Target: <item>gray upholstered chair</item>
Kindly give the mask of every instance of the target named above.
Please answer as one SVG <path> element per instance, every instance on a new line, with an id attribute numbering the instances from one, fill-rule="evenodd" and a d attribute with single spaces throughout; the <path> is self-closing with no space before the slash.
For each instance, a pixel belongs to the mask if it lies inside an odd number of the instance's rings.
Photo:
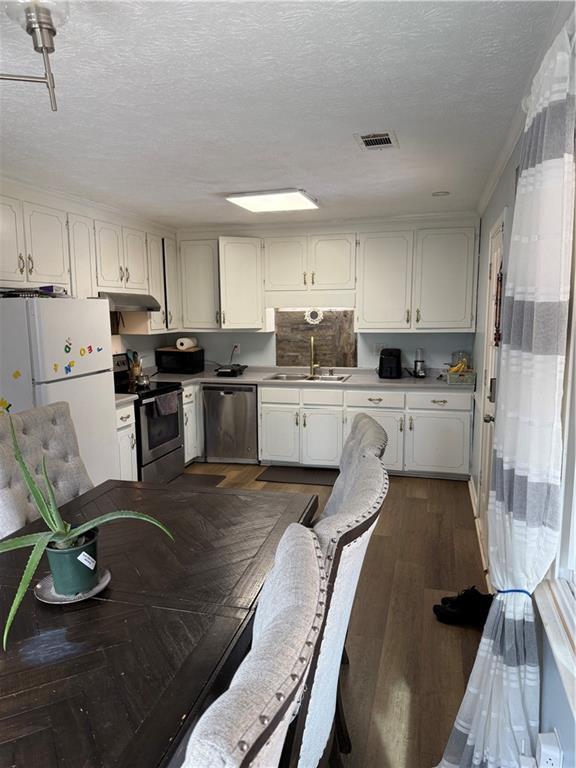
<path id="1" fill-rule="evenodd" d="M 329 753 L 337 701 L 340 663 L 357 585 L 368 544 L 377 522 L 388 488 L 388 475 L 382 460 L 382 454 L 387 442 L 386 432 L 372 419 L 372 424 L 363 424 L 361 434 L 352 437 L 351 444 L 358 455 L 347 458 L 353 468 L 353 473 L 348 474 L 337 505 L 317 522 L 314 529 L 326 558 L 328 578 L 328 587 L 325 625 L 314 655 L 305 694 L 298 716 L 289 764 L 301 768 L 315 768 Z"/>
<path id="2" fill-rule="evenodd" d="M 200 719 L 192 732 L 183 764 L 184 768 L 274 768 L 278 766 L 288 727 L 299 706 L 311 658 L 322 627 L 326 594 L 323 555 L 314 532 L 298 524 L 292 524 L 287 529 L 277 548 L 274 566 L 266 581 L 260 596 L 254 622 L 252 647 L 235 674 L 227 691 L 210 706 Z"/>
<path id="3" fill-rule="evenodd" d="M 62 504 L 93 487 L 79 453 L 78 444 L 68 405 L 64 401 L 11 415 L 17 439 L 25 462 L 43 488 L 42 461 L 45 457 L 48 476 L 53 484 L 57 502 Z M 15 459 L 8 415 L 3 412 L 0 416 L 0 538 L 7 536 L 38 517 L 37 509 L 31 499 Z"/>

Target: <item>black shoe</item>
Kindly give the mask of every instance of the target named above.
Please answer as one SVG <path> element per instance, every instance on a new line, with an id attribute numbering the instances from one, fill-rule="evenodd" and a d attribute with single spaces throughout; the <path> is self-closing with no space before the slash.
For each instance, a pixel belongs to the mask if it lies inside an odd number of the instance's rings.
<path id="1" fill-rule="evenodd" d="M 440 604 L 444 606 L 458 604 L 461 602 L 466 602 L 469 598 L 473 596 L 475 597 L 482 594 L 476 588 L 474 584 L 473 586 L 461 591 L 456 595 L 445 596 L 441 598 Z"/>
<path id="2" fill-rule="evenodd" d="M 491 594 L 484 594 L 479 592 L 475 587 L 471 587 L 453 598 L 447 602 L 442 601 L 442 604 L 433 606 L 433 610 L 436 617 L 440 622 L 455 625 L 467 625 L 483 627 L 487 618 L 493 598 Z"/>

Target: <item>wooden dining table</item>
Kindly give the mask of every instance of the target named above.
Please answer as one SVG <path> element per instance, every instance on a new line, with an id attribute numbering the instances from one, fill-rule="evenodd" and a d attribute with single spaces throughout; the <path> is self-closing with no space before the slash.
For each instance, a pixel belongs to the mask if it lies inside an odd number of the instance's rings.
<path id="1" fill-rule="evenodd" d="M 154 768 L 178 765 L 190 730 L 205 708 L 224 691 L 250 643 L 251 624 L 259 592 L 272 565 L 277 544 L 290 522 L 309 523 L 317 509 L 317 496 L 298 493 L 230 490 L 189 486 L 183 477 L 174 487 L 112 480 L 104 483 L 61 507 L 67 521 L 81 522 L 120 508 L 154 515 L 172 531 L 174 542 L 151 524 L 126 519 L 102 527 L 99 533 L 99 567 L 111 570 L 111 584 L 95 598 L 65 606 L 43 604 L 28 590 L 11 629 L 6 653 L 0 651 L 0 768 Z M 6 617 L 29 552 L 21 549 L 0 556 L 0 620 Z M 36 520 L 17 534 L 39 531 L 44 525 Z M 33 584 L 49 571 L 44 558 Z"/>

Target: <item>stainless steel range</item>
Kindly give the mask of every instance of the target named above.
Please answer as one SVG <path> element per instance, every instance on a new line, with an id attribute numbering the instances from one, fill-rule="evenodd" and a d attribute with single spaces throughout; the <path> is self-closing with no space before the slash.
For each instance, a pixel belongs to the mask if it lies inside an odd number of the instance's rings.
<path id="1" fill-rule="evenodd" d="M 184 434 L 182 388 L 179 383 L 167 382 L 152 382 L 145 386 L 140 386 L 130 380 L 129 371 L 130 365 L 126 354 L 116 354 L 113 361 L 115 392 L 121 394 L 134 394 L 138 398 L 134 403 L 135 409 L 137 440 L 138 472 L 139 480 L 150 482 L 167 482 L 184 472 Z"/>

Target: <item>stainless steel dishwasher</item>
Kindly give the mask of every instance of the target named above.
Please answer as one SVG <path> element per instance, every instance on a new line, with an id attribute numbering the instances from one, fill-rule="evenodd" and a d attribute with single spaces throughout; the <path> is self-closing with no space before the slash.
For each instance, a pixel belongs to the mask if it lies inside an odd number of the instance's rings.
<path id="1" fill-rule="evenodd" d="M 257 399 L 256 386 L 244 385 L 203 385 L 203 394 L 205 445 L 205 457 L 207 462 L 257 463 L 258 459 Z"/>

